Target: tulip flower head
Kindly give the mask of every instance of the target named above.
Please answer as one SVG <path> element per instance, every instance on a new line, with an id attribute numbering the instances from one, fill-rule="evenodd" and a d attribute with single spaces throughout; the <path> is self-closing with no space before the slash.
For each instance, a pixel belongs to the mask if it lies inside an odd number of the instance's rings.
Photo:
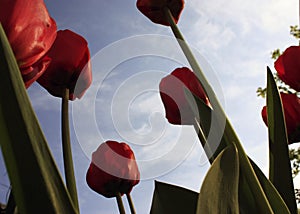
<path id="1" fill-rule="evenodd" d="M 138 0 L 136 4 L 141 13 L 142 13 L 152 21 L 152 22 L 163 25 L 168 26 L 170 25 L 165 15 L 164 8 L 169 8 L 170 11 L 173 16 L 175 23 L 177 23 L 180 17 L 182 11 L 184 7 L 184 1 L 182 0 Z"/>
<path id="2" fill-rule="evenodd" d="M 281 93 L 280 96 L 281 96 L 284 113 L 285 120 L 289 144 L 295 143 L 296 142 L 300 142 L 300 100 L 295 94 L 291 94 Z M 268 127 L 267 114 L 267 108 L 268 107 L 264 106 L 261 113 L 264 122 Z"/>
<path id="3" fill-rule="evenodd" d="M 26 88 L 27 88 L 42 75 L 52 59 L 46 57 L 40 60 L 51 47 L 56 37 L 57 26 L 54 20 L 49 15 L 43 0 L 33 0 L 29 1 L 19 0 L 0 0 L 0 21 L 14 53 L 22 75 Z"/>
<path id="4" fill-rule="evenodd" d="M 160 95 L 165 108 L 166 117 L 171 124 L 180 125 L 191 125 L 195 124 L 195 116 L 188 102 L 185 97 L 184 87 L 186 88 L 206 104 L 210 106 L 209 100 L 204 91 L 197 77 L 190 69 L 186 67 L 181 67 L 183 68 L 178 68 L 174 70 L 171 74 L 163 78 L 160 83 L 159 86 Z"/>
<path id="5" fill-rule="evenodd" d="M 139 183 L 140 175 L 133 151 L 131 149 L 126 143 L 119 143 L 115 141 L 106 141 L 105 143 L 101 144 L 98 148 L 92 155 L 92 162 L 90 165 L 86 175 L 86 179 L 88 186 L 96 192 L 108 198 L 112 197 L 116 197 L 119 192 L 121 195 L 130 193 L 133 187 Z"/>
<path id="6" fill-rule="evenodd" d="M 67 87 L 70 91 L 70 95 L 69 93 L 70 100 L 74 100 L 76 98 L 81 98 L 91 83 L 92 79 L 91 67 L 90 62 L 90 54 L 87 43 L 85 39 L 79 35 L 69 30 L 62 30 L 57 32 L 57 37 L 52 47 L 47 54 L 47 57 L 53 59 L 43 75 L 38 79 L 38 83 L 42 86 L 51 94 L 58 97 L 62 97 L 63 91 Z"/>
<path id="7" fill-rule="evenodd" d="M 290 86 L 297 91 L 300 91 L 300 46 L 292 46 L 288 48 L 284 51 L 284 52 L 275 62 L 275 68 L 277 71 L 279 78 L 284 82 Z"/>

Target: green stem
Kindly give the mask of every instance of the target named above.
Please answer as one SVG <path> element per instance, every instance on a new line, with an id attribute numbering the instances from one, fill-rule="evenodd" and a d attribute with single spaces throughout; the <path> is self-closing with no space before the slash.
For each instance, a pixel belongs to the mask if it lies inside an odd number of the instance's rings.
<path id="1" fill-rule="evenodd" d="M 211 164 L 214 160 L 214 159 L 212 151 L 208 143 L 207 142 L 206 136 L 205 136 L 202 128 L 198 120 L 197 119 L 196 117 L 195 119 L 194 128 L 201 143 L 203 148 L 204 148 L 205 153 L 208 158 Z"/>
<path id="2" fill-rule="evenodd" d="M 61 118 L 62 124 L 61 128 L 62 134 L 62 142 L 63 156 L 65 173 L 66 185 L 70 195 L 77 210 L 79 211 L 78 199 L 77 195 L 76 182 L 74 173 L 73 162 L 71 147 L 70 138 L 69 117 L 69 89 L 65 88 L 62 99 L 62 113 Z"/>
<path id="3" fill-rule="evenodd" d="M 118 192 L 116 196 L 117 203 L 118 205 L 119 213 L 121 214 L 125 214 L 125 211 L 121 196 L 122 195 Z"/>
<path id="4" fill-rule="evenodd" d="M 136 213 L 135 210 L 134 206 L 130 193 L 128 193 L 127 195 L 126 193 L 127 201 L 128 201 L 131 213 L 131 214 L 135 214 Z"/>
<path id="5" fill-rule="evenodd" d="M 235 144 L 238 150 L 240 162 L 246 178 L 250 186 L 253 193 L 259 201 L 263 201 L 266 203 L 261 203 L 264 205 L 263 210 L 267 210 L 272 213 L 272 209 L 256 175 L 246 154 L 240 142 L 235 133 L 228 133 L 228 130 L 233 129 L 226 116 L 226 115 L 213 90 L 206 78 L 193 54 L 176 24 L 169 8 L 165 7 L 164 9 L 165 15 L 168 20 L 173 33 L 176 38 L 192 69 L 195 73 L 198 78 L 210 101 L 214 112 L 216 117 L 217 118 L 226 119 L 225 125 L 226 125 L 224 134 L 224 138 L 227 144 Z"/>

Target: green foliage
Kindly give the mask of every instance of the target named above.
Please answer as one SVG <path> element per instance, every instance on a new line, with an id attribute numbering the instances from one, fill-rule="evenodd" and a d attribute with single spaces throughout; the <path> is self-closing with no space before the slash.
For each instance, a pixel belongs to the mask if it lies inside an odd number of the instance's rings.
<path id="1" fill-rule="evenodd" d="M 297 93 L 296 91 L 291 88 L 290 87 L 290 86 L 286 84 L 278 77 L 277 73 L 273 73 L 274 77 L 280 92 L 289 93 Z M 290 34 L 296 38 L 296 39 L 300 39 L 300 30 L 297 25 L 293 26 L 290 26 Z M 276 61 L 278 58 L 282 53 L 280 49 L 278 48 L 271 52 L 271 58 Z M 259 87 L 256 92 L 258 97 L 266 98 L 266 88 Z"/>
<path id="2" fill-rule="evenodd" d="M 0 66 L 1 70 L 0 75 L 0 141 L 1 148 L 10 180 L 12 185 L 12 190 L 19 212 L 23 214 L 40 213 L 78 213 L 75 209 L 51 154 L 44 136 L 28 98 L 19 69 L 3 29 L 0 24 Z"/>
<path id="3" fill-rule="evenodd" d="M 297 213 L 297 208 L 295 198 L 293 181 L 291 173 L 291 168 L 288 150 L 288 142 L 282 105 L 280 95 L 274 78 L 272 72 L 268 67 L 267 76 L 267 107 L 269 139 L 269 158 L 270 162 L 269 167 L 269 178 L 279 192 L 292 213 L 295 214 Z"/>
<path id="4" fill-rule="evenodd" d="M 239 155 L 240 170 L 239 183 L 239 205 L 240 211 L 243 211 L 251 213 L 259 211 L 261 213 L 272 213 L 274 210 L 277 213 L 290 213 L 285 203 L 282 199 L 278 192 L 274 187 L 271 182 L 267 179 L 262 171 L 256 165 L 250 158 L 246 157 L 242 157 Z M 198 108 L 192 108 L 193 111 L 199 111 L 200 125 L 203 131 L 205 136 L 208 136 L 208 133 L 213 136 L 217 131 L 220 131 L 218 126 L 211 127 L 211 121 L 213 110 L 206 105 L 203 101 L 193 96 L 190 92 L 186 90 L 185 92 L 187 100 L 192 104 L 194 99 L 196 101 Z M 235 135 L 234 131 L 228 121 L 226 121 L 226 125 L 223 136 L 218 147 L 210 160 L 211 161 L 217 157 L 219 153 L 223 150 L 230 141 L 230 139 L 238 139 Z M 250 175 L 246 173 L 245 167 L 247 167 L 245 162 L 245 158 L 249 159 L 249 161 L 253 170 L 252 172 L 257 178 L 261 189 L 254 191 L 254 188 L 257 183 L 253 184 L 253 180 L 249 179 Z M 265 195 L 265 200 L 261 200 L 258 196 L 257 191 L 262 191 Z M 270 206 L 266 206 L 265 201 L 266 199 Z M 244 151 L 240 148 L 239 153 L 241 149 L 242 153 Z M 209 144 L 211 142 L 204 142 Z M 243 161 L 243 165 L 240 163 Z"/>
<path id="5" fill-rule="evenodd" d="M 272 52 L 271 53 L 271 58 L 275 60 L 277 60 L 280 55 L 282 54 L 280 50 L 281 49 L 276 49 Z"/>
<path id="6" fill-rule="evenodd" d="M 299 30 L 298 25 L 294 25 L 296 26 L 290 26 L 290 34 L 296 38 L 296 39 L 300 39 L 300 28 Z"/>
<path id="7" fill-rule="evenodd" d="M 292 174 L 294 179 L 299 173 L 300 171 L 300 147 L 296 148 L 298 149 L 290 149 L 289 152 L 289 157 L 291 162 L 292 168 Z"/>
<path id="8" fill-rule="evenodd" d="M 239 163 L 238 152 L 235 146 L 229 146 L 220 153 L 214 161 L 211 166 L 202 184 L 201 190 L 199 195 L 197 211 L 198 214 L 205 213 L 219 213 L 238 214 L 239 212 L 238 192 L 239 182 Z"/>
<path id="9" fill-rule="evenodd" d="M 295 189 L 295 195 L 297 203 L 298 205 L 300 202 L 300 189 Z M 299 209 L 298 212 L 299 214 Z"/>
<path id="10" fill-rule="evenodd" d="M 199 194 L 196 192 L 180 187 L 169 184 L 159 182 L 155 180 L 155 187 L 153 196 L 152 200 L 152 204 L 150 214 L 165 214 L 169 213 L 176 214 L 195 214 L 196 212 L 198 196 Z"/>
<path id="11" fill-rule="evenodd" d="M 266 98 L 266 88 L 259 87 L 256 92 L 258 97 L 261 96 L 259 97 Z"/>
<path id="12" fill-rule="evenodd" d="M 296 94 L 297 92 L 288 85 L 286 84 L 278 77 L 277 73 L 274 73 L 272 74 L 278 88 L 279 92 L 288 93 Z M 267 88 L 265 88 L 259 87 L 256 92 L 258 97 L 266 98 L 267 90 Z"/>
<path id="13" fill-rule="evenodd" d="M 252 166 L 255 172 L 264 191 L 272 207 L 272 210 L 276 213 L 285 214 L 290 213 L 287 206 L 278 192 L 271 182 L 266 177 L 264 174 L 256 164 L 250 159 L 251 163 Z M 250 212 L 253 213 L 255 212 Z"/>

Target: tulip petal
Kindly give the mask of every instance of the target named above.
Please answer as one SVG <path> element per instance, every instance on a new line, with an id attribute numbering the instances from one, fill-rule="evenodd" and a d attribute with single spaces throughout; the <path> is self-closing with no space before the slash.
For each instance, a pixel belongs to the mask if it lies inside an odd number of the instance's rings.
<path id="1" fill-rule="evenodd" d="M 48 92 L 54 96 L 58 97 L 62 97 L 62 94 L 65 88 L 68 88 L 70 92 L 69 96 L 70 100 L 74 100 L 76 98 L 81 98 L 87 89 L 91 85 L 92 79 L 91 64 L 90 59 L 90 55 L 87 42 L 84 38 L 77 34 L 69 30 L 62 30 L 57 32 L 57 36 L 55 41 L 53 45 L 45 57 L 48 57 L 52 59 L 50 64 L 42 76 L 37 80 L 40 85 L 45 88 Z"/>
<path id="2" fill-rule="evenodd" d="M 287 48 L 279 58 L 275 61 L 274 65 L 280 79 L 287 84 L 297 91 L 300 91 L 300 47 L 298 46 L 292 46 L 288 48 Z"/>
<path id="3" fill-rule="evenodd" d="M 39 75 L 45 70 L 41 69 L 37 72 L 36 72 L 34 67 L 36 62 L 41 59 L 50 48 L 55 40 L 57 27 L 55 22 L 49 15 L 46 6 L 42 0 L 33 0 L 29 1 L 17 0 L 0 0 L 0 19 L 16 58 L 22 74 L 26 80 L 26 87 L 30 87 L 28 86 L 38 78 L 33 75 L 35 74 Z M 33 78 L 29 80 L 28 72 L 32 71 L 35 71 L 29 76 Z M 39 65 L 40 69 L 41 65 Z"/>
<path id="4" fill-rule="evenodd" d="M 181 67 L 183 68 L 178 68 L 174 70 L 171 74 L 167 76 L 162 79 L 159 85 L 160 95 L 165 108 L 166 117 L 171 124 L 180 125 L 193 125 L 195 122 L 194 117 L 194 113 L 190 107 L 188 102 L 185 97 L 184 88 L 186 88 L 192 92 L 196 96 L 209 106 L 210 104 L 208 99 L 198 79 L 194 73 L 190 69 L 186 67 Z"/>
<path id="5" fill-rule="evenodd" d="M 177 23 L 180 17 L 182 11 L 184 7 L 184 1 L 182 0 L 138 0 L 136 4 L 137 7 L 140 11 L 142 13 L 147 17 L 153 22 L 159 24 L 167 26 L 170 26 L 168 20 L 165 15 L 164 10 L 165 7 L 169 8 L 173 16 L 175 23 Z"/>
<path id="6" fill-rule="evenodd" d="M 133 187 L 138 184 L 140 179 L 140 175 L 137 164 L 135 160 L 134 154 L 130 147 L 125 143 L 119 143 L 115 141 L 106 141 L 105 143 L 101 144 L 98 148 L 92 155 L 92 162 L 90 165 L 86 175 L 86 179 L 87 183 L 91 189 L 105 197 L 116 197 L 119 192 L 121 195 L 130 193 Z"/>

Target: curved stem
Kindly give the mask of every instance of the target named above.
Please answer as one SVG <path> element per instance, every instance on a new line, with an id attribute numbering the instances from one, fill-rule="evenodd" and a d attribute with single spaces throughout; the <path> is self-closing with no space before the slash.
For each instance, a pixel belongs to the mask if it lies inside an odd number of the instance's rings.
<path id="1" fill-rule="evenodd" d="M 121 196 L 122 195 L 118 192 L 116 196 L 117 203 L 118 205 L 119 213 L 121 214 L 125 214 L 125 210 Z"/>
<path id="2" fill-rule="evenodd" d="M 224 128 L 224 137 L 225 141 L 228 145 L 235 144 L 239 152 L 239 157 L 242 168 L 245 174 L 247 180 L 252 190 L 253 194 L 257 196 L 258 200 L 264 201 L 263 206 L 264 204 L 263 210 L 267 210 L 271 213 L 273 213 L 272 209 L 268 200 L 252 167 L 247 155 L 244 150 L 238 138 L 234 132 L 232 132 L 232 127 L 227 117 L 212 88 L 206 78 L 193 54 L 176 24 L 169 8 L 165 7 L 164 10 L 165 15 L 168 20 L 173 33 L 177 40 L 191 67 L 195 73 L 199 80 L 210 101 L 215 114 L 211 116 L 222 119 L 218 121 L 226 120 L 224 124 L 221 124 L 220 128 Z"/>
<path id="3" fill-rule="evenodd" d="M 135 214 L 136 213 L 135 210 L 134 206 L 130 193 L 128 193 L 127 195 L 126 193 L 127 201 L 128 201 L 131 213 L 131 214 Z"/>
<path id="4" fill-rule="evenodd" d="M 61 128 L 62 136 L 62 143 L 63 155 L 64 165 L 65 175 L 66 185 L 70 195 L 77 210 L 79 210 L 78 200 L 77 193 L 76 184 L 73 165 L 73 161 L 71 147 L 70 138 L 69 117 L 69 104 L 68 106 L 69 98 L 69 89 L 67 88 L 66 87 L 63 93 L 62 102 L 61 120 L 62 124 Z"/>

